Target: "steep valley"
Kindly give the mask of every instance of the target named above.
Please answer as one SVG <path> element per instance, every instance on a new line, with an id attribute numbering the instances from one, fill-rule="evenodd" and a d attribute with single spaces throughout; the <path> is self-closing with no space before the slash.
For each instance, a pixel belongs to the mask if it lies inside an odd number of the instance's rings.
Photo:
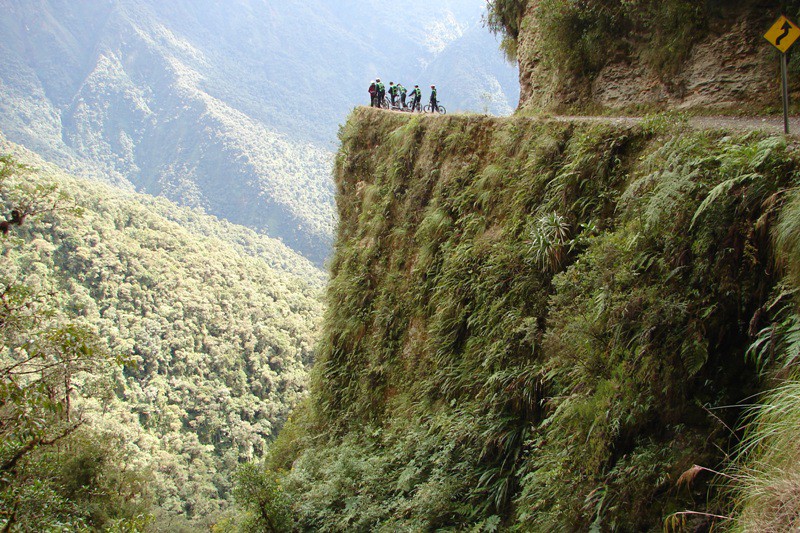
<path id="1" fill-rule="evenodd" d="M 411 2 L 401 15 L 379 3 L 353 0 L 206 0 L 78 2 L 0 0 L 0 127 L 11 140 L 0 139 L 0 526 L 9 530 L 210 531 L 513 531 L 786 531 L 800 528 L 800 379 L 800 145 L 796 136 L 779 134 L 761 115 L 776 110 L 776 54 L 760 34 L 777 10 L 800 15 L 798 1 L 515 0 Z M 416 115 L 352 106 L 365 100 L 366 79 L 439 79 L 450 112 L 447 116 Z M 509 117 L 518 100 L 491 34 L 473 22 L 483 8 L 504 52 L 519 61 L 520 107 Z M 792 54 L 789 74 L 796 80 L 800 63 Z"/>
<path id="2" fill-rule="evenodd" d="M 3 272 L 0 295 L 0 527 L 9 530 L 122 530 L 197 531 L 239 516 L 233 506 L 240 465 L 259 460 L 306 391 L 323 307 L 320 298 L 335 225 L 331 172 L 338 124 L 356 103 L 363 102 L 369 80 L 381 75 L 441 84 L 450 108 L 510 113 L 517 101 L 516 70 L 495 50 L 496 40 L 480 25 L 483 0 L 444 0 L 433 7 L 422 1 L 408 2 L 401 17 L 387 10 L 365 9 L 364 1 L 193 1 L 109 0 L 81 2 L 0 0 L 0 186 Z"/>
<path id="3" fill-rule="evenodd" d="M 330 251 L 335 220 L 329 176 L 337 127 L 351 107 L 364 101 L 369 80 L 384 73 L 409 84 L 440 82 L 452 110 L 471 108 L 509 113 L 517 105 L 516 69 L 504 62 L 491 35 L 480 26 L 481 0 L 449 0 L 431 8 L 421 1 L 409 2 L 402 18 L 381 10 L 365 9 L 365 2 L 240 0 L 224 5 L 210 0 L 188 1 L 119 0 L 81 3 L 7 0 L 0 3 L 0 130 L 11 140 L 25 146 L 75 174 L 167 198 L 179 204 L 194 207 L 278 239 L 321 266 Z M 460 67 L 443 69 L 437 59 L 459 45 Z"/>

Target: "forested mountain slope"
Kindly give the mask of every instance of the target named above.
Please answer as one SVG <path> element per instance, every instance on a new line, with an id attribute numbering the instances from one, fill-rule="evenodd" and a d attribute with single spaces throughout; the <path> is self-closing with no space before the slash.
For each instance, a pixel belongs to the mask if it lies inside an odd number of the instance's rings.
<path id="1" fill-rule="evenodd" d="M 365 101 L 368 82 L 378 76 L 424 87 L 437 82 L 451 109 L 475 104 L 475 96 L 488 91 L 494 97 L 487 108 L 506 111 L 516 106 L 517 85 L 513 80 L 513 71 L 497 51 L 471 48 L 471 68 L 482 74 L 476 78 L 464 67 L 439 80 L 442 69 L 427 72 L 427 66 L 454 44 L 485 40 L 489 33 L 480 26 L 482 0 L 449 0 L 432 6 L 417 0 L 404 5 L 401 16 L 372 2 L 320 0 L 196 1 L 115 0 L 100 2 L 70 2 L 3 0 L 0 7 L 0 128 L 11 138 L 75 173 L 162 196 L 184 205 L 202 207 L 212 214 L 280 239 L 319 265 L 329 251 L 335 221 L 329 173 L 337 126 L 354 105 Z"/>
<path id="2" fill-rule="evenodd" d="M 259 457 L 304 392 L 322 307 L 320 293 L 326 276 L 319 269 L 278 241 L 161 199 L 125 192 L 101 183 L 71 178 L 19 147 L 3 141 L 1 150 L 38 167 L 26 179 L 33 183 L 53 183 L 70 196 L 85 212 L 78 218 L 55 214 L 22 225 L 13 233 L 24 240 L 20 254 L 10 252 L 15 245 L 6 238 L 6 275 L 33 281 L 38 288 L 49 293 L 63 313 L 96 333 L 106 352 L 125 361 L 111 376 L 113 393 L 87 397 L 81 402 L 93 429 L 120 439 L 129 469 L 147 477 L 147 491 L 155 505 L 156 524 L 173 531 L 192 520 L 196 529 L 230 506 L 233 474 L 239 462 Z M 13 356 L 4 346 L 3 358 Z"/>
<path id="3" fill-rule="evenodd" d="M 288 494 L 282 504 L 301 530 L 350 531 L 508 528 L 522 531 L 661 530 L 665 523 L 690 529 L 710 527 L 731 508 L 708 469 L 723 469 L 741 434 L 733 432 L 745 409 L 734 408 L 771 383 L 767 369 L 782 365 L 772 320 L 792 305 L 777 273 L 770 235 L 798 176 L 797 150 L 781 136 L 695 130 L 666 116 L 655 116 L 634 126 L 556 122 L 520 117 L 501 119 L 478 117 L 412 118 L 359 108 L 343 130 L 335 177 L 340 223 L 327 301 L 328 306 L 310 399 L 279 436 L 264 476 L 280 476 Z"/>

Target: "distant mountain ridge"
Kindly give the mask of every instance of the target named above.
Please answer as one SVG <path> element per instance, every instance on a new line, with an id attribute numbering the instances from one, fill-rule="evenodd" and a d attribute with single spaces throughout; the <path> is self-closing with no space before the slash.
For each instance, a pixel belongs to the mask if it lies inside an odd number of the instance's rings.
<path id="1" fill-rule="evenodd" d="M 380 4 L 361 1 L 200 1 L 111 0 L 76 4 L 51 0 L 0 0 L 0 127 L 9 137 L 73 172 L 196 207 L 277 238 L 320 265 L 328 252 L 334 223 L 333 204 L 329 175 L 336 128 L 353 105 L 363 103 L 369 78 L 379 75 L 421 85 L 442 71 L 435 61 L 455 43 L 474 35 L 483 4 L 477 0 L 449 0 L 432 7 L 422 2 L 411 2 L 400 16 Z M 503 64 L 495 47 L 484 51 L 489 59 L 476 58 L 467 70 L 483 71 L 502 70 L 501 81 L 487 79 L 492 87 L 515 85 L 512 67 Z M 484 90 L 472 80 L 462 83 L 450 76 L 442 95 L 453 110 Z M 493 110 L 508 111 L 515 100 Z"/>

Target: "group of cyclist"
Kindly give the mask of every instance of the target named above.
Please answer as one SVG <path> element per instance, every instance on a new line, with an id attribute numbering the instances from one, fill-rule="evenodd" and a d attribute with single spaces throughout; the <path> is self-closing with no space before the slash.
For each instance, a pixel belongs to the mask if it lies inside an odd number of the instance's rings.
<path id="1" fill-rule="evenodd" d="M 376 107 L 380 108 L 387 107 L 386 96 L 388 92 L 390 108 L 411 111 L 421 111 L 422 91 L 417 84 L 410 92 L 401 84 L 389 83 L 388 90 L 378 77 L 369 85 L 369 91 L 371 102 L 371 107 Z M 433 112 L 440 112 L 437 97 L 437 93 L 435 85 L 431 85 L 430 107 Z M 409 103 L 406 102 L 409 97 Z"/>

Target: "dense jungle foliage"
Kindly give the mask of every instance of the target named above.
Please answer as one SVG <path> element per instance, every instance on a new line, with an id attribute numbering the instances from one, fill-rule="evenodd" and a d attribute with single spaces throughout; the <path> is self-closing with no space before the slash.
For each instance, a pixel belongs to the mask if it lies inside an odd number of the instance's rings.
<path id="1" fill-rule="evenodd" d="M 259 468 L 241 471 L 240 502 L 246 511 L 243 526 L 270 528 L 268 519 L 293 520 L 296 530 L 333 531 L 463 530 L 578 531 L 633 531 L 709 527 L 729 524 L 733 497 L 714 476 L 745 435 L 736 429 L 745 409 L 738 406 L 775 381 L 770 372 L 794 361 L 781 359 L 779 342 L 796 341 L 796 325 L 777 309 L 792 299 L 775 266 L 771 234 L 777 222 L 791 238 L 781 245 L 789 255 L 800 240 L 786 201 L 798 183 L 796 149 L 780 136 L 693 130 L 671 115 L 652 116 L 637 126 L 559 123 L 520 117 L 499 119 L 477 116 L 426 118 L 384 114 L 360 108 L 343 128 L 335 173 L 340 224 L 327 299 L 328 307 L 309 400 L 294 413 Z M 764 332 L 783 326 L 783 337 Z"/>
<path id="2" fill-rule="evenodd" d="M 194 531 L 216 522 L 231 508 L 235 468 L 242 462 L 259 458 L 306 389 L 307 365 L 311 362 L 324 275 L 307 261 L 274 240 L 163 200 L 130 194 L 96 183 L 73 180 L 46 166 L 35 169 L 7 156 L 0 160 L 0 197 L 5 215 L 0 246 L 0 526 L 17 531 L 92 529 Z"/>

